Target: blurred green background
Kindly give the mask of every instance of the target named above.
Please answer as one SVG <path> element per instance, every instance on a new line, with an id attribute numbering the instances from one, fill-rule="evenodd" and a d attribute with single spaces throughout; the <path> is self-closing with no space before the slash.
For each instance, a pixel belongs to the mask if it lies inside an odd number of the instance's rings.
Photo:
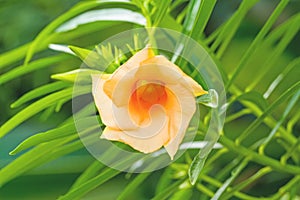
<path id="1" fill-rule="evenodd" d="M 28 0 L 24 1 L 14 0 L 2 0 L 0 3 L 0 53 L 3 53 L 33 40 L 38 33 L 51 21 L 63 13 L 80 0 L 53 0 L 49 1 L 41 0 Z M 93 160 L 85 150 L 82 150 L 44 165 L 9 183 L 0 189 L 0 199 L 8 200 L 21 199 L 27 200 L 40 199 L 52 199 L 66 192 L 82 170 L 86 168 Z M 244 52 L 276 5 L 278 1 L 270 0 L 263 0 L 251 10 L 240 28 L 234 40 L 226 52 L 222 62 L 226 71 L 232 71 Z M 0 86 L 0 103 L 1 107 L 0 124 L 2 124 L 14 114 L 19 110 L 17 109 L 10 109 L 10 104 L 19 97 L 30 89 L 41 85 L 50 81 L 49 74 L 65 71 L 69 68 L 74 68 L 80 64 L 76 60 L 69 66 L 56 66 L 53 68 L 46 68 Z M 55 114 L 55 117 L 51 117 L 46 120 L 41 120 L 39 116 L 33 118 L 20 126 L 0 141 L 0 168 L 16 157 L 10 156 L 7 153 L 14 148 L 18 143 L 30 135 L 47 129 L 55 126 L 58 122 L 63 120 L 71 111 L 71 105 L 67 104 L 61 112 Z M 207 36 L 211 33 L 221 24 L 229 18 L 239 5 L 240 1 L 236 0 L 229 1 L 225 0 L 219 0 L 206 30 Z M 88 195 L 85 199 L 100 199 L 96 197 L 101 193 L 101 199 L 114 199 L 129 181 L 124 178 L 124 174 L 121 174 L 96 190 Z M 283 65 L 292 57 L 300 56 L 300 38 L 298 33 L 289 46 L 284 54 L 276 64 Z M 152 174 L 150 178 L 131 199 L 142 199 L 154 193 L 156 181 L 156 175 L 163 173 L 159 171 Z M 256 68 L 250 66 L 261 62 L 266 55 L 257 52 L 257 60 L 252 61 L 247 69 L 241 75 L 238 80 L 242 87 L 246 87 L 251 81 L 251 75 L 255 74 Z M 235 137 L 239 132 L 235 131 L 247 126 L 254 116 L 248 116 L 228 124 L 225 128 L 230 129 L 231 137 Z M 278 21 L 278 25 L 290 16 L 300 11 L 300 1 L 292 1 Z M 270 194 L 288 178 L 278 174 L 264 181 L 274 184 L 268 188 Z M 265 78 L 264 82 L 254 89 L 259 92 L 263 92 L 276 75 L 281 68 L 275 68 L 274 74 L 269 74 Z M 291 85 L 299 79 L 299 69 L 296 68 L 289 73 L 289 79 L 283 81 L 282 85 Z M 286 87 L 282 87 L 275 91 L 270 98 L 270 100 L 274 99 L 282 93 Z M 253 189 L 259 196 L 261 186 L 259 182 Z M 272 153 L 275 157 L 281 150 L 275 147 Z M 239 109 L 239 105 L 235 105 L 229 113 Z M 277 116 L 280 117 L 283 107 L 279 107 Z M 16 63 L 9 68 L 11 69 L 21 63 Z M 265 127 L 261 127 L 259 132 L 263 133 Z M 222 166 L 222 160 L 218 162 L 220 169 Z M 224 163 L 231 158 L 224 158 Z M 49 51 L 45 53 L 51 55 L 52 51 Z M 258 167 L 253 163 L 253 169 Z M 0 71 L 1 74 L 6 71 Z M 251 168 L 249 172 L 251 175 Z"/>
<path id="2" fill-rule="evenodd" d="M 80 0 L 53 0 L 49 1 L 39 0 L 28 0 L 24 1 L 14 0 L 1 0 L 0 3 L 0 54 L 8 51 L 32 41 L 41 30 L 49 23 L 67 10 Z M 87 162 L 78 162 L 76 153 L 70 157 L 67 162 L 62 159 L 37 169 L 26 176 L 19 178 L 0 189 L 0 199 L 6 200 L 23 199 L 55 199 L 58 195 L 67 191 L 69 187 L 78 175 L 77 173 L 85 168 L 92 159 L 89 157 L 83 161 Z M 40 76 L 43 74 L 49 74 L 51 71 L 48 69 L 28 75 L 0 86 L 1 93 L 0 98 L 1 109 L 0 124 L 2 124 L 19 110 L 10 109 L 10 104 L 19 97 L 33 87 L 49 82 L 49 75 L 45 76 Z M 0 169 L 11 161 L 17 156 L 9 156 L 8 153 L 18 144 L 24 139 L 34 133 L 40 132 L 56 125 L 60 119 L 65 118 L 64 113 L 53 118 L 49 118 L 43 121 L 37 118 L 33 118 L 13 131 L 6 137 L 0 140 Z M 77 165 L 78 170 L 73 171 L 68 168 L 72 165 Z M 84 159 L 81 154 L 87 155 L 87 152 L 79 153 L 80 157 Z M 41 175 L 41 171 L 43 172 L 48 171 L 47 175 Z M 0 70 L 0 75 L 4 72 Z M 15 66 L 21 63 L 16 63 Z"/>

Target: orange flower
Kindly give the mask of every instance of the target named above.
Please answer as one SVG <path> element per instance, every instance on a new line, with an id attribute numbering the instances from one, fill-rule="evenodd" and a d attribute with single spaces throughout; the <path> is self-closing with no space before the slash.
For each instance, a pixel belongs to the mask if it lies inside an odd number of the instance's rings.
<path id="1" fill-rule="evenodd" d="M 206 93 L 198 83 L 188 76 L 177 66 L 164 57 L 159 55 L 155 56 L 150 46 L 138 52 L 112 74 L 92 75 L 93 96 L 102 120 L 106 126 L 100 138 L 122 142 L 141 152 L 148 153 L 154 152 L 164 146 L 172 160 L 176 153 L 183 138 L 190 121 L 196 109 L 195 96 L 199 96 Z"/>

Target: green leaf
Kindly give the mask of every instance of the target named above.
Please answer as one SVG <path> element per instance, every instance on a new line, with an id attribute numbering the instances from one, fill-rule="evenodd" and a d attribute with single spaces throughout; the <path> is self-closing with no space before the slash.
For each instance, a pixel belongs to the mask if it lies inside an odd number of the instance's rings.
<path id="1" fill-rule="evenodd" d="M 124 24 L 121 24 L 121 22 L 109 22 L 103 21 L 99 27 L 99 22 L 92 23 L 80 26 L 77 29 L 66 32 L 62 32 L 58 33 L 59 32 L 52 33 L 46 37 L 41 41 L 39 43 L 35 48 L 35 53 L 39 52 L 46 49 L 50 43 L 71 43 L 74 39 L 79 38 L 87 37 L 87 36 L 96 32 L 103 31 L 108 31 L 112 29 L 112 28 L 116 29 L 123 25 L 124 28 Z M 16 62 L 22 59 L 26 56 L 27 51 L 31 45 L 33 43 L 31 42 L 20 47 L 7 52 L 0 55 L 0 69 L 6 67 L 10 67 L 12 63 Z M 103 38 L 101 37 L 101 35 L 99 39 Z"/>
<path id="2" fill-rule="evenodd" d="M 70 190 L 73 190 L 74 188 L 78 188 L 78 187 L 86 182 L 97 175 L 101 169 L 102 169 L 106 166 L 104 164 L 97 160 L 96 160 L 79 176 L 81 177 L 77 178 L 75 182 L 72 186 Z"/>
<path id="3" fill-rule="evenodd" d="M 291 99 L 281 117 L 278 121 L 276 125 L 272 130 L 268 136 L 263 142 L 259 148 L 259 152 L 262 153 L 263 153 L 266 146 L 271 140 L 274 136 L 281 125 L 287 117 L 289 113 L 292 109 L 296 103 L 297 103 L 300 96 L 300 90 L 298 90 L 298 91 Z"/>
<path id="4" fill-rule="evenodd" d="M 87 105 L 77 112 L 72 114 L 74 115 L 70 117 L 63 122 L 63 124 L 65 124 L 70 123 L 74 121 L 74 119 L 79 119 L 90 116 L 95 114 L 95 103 L 94 102 L 87 104 Z M 97 120 L 100 121 L 100 120 L 101 119 Z"/>
<path id="5" fill-rule="evenodd" d="M 171 14 L 166 14 L 163 19 L 162 19 L 158 25 L 158 27 L 160 27 L 174 30 L 179 32 L 183 29 L 182 28 L 181 24 L 177 23 L 175 19 L 171 16 L 169 15 Z"/>
<path id="6" fill-rule="evenodd" d="M 259 154 L 243 146 L 237 144 L 226 137 L 226 136 L 222 135 L 224 136 L 220 137 L 220 142 L 227 148 L 231 151 L 243 156 L 243 157 L 247 157 L 251 158 L 252 161 L 265 166 L 269 166 L 273 169 L 280 172 L 283 172 L 295 175 L 300 175 L 300 167 L 290 164 L 284 164 L 284 165 L 275 159 L 264 155 Z"/>
<path id="7" fill-rule="evenodd" d="M 15 108 L 20 106 L 29 101 L 41 96 L 51 93 L 64 88 L 71 85 L 64 82 L 53 82 L 55 83 L 50 83 L 37 88 L 30 91 L 22 96 L 17 100 L 11 104 L 11 108 Z"/>
<path id="8" fill-rule="evenodd" d="M 278 40 L 281 40 L 281 37 L 287 32 L 293 31 L 291 30 L 293 29 L 297 29 L 298 27 L 299 26 L 295 26 L 299 20 L 300 14 L 296 14 L 292 16 L 271 31 L 269 35 L 268 34 L 264 41 L 265 45 L 269 45 L 270 46 L 275 44 L 276 45 Z M 290 27 L 294 24 L 294 27 L 292 28 Z"/>
<path id="9" fill-rule="evenodd" d="M 196 40 L 201 36 L 204 30 L 210 16 L 212 12 L 212 10 L 216 2 L 216 0 L 193 0 L 189 2 L 189 5 L 188 10 L 183 26 L 183 33 L 191 37 Z M 178 62 L 177 60 L 179 66 L 184 67 L 186 63 L 185 62 L 179 55 L 183 50 L 183 47 L 186 41 L 183 40 L 178 43 L 175 51 L 178 52 L 172 56 L 172 62 L 175 62 L 178 58 Z M 205 11 L 204 9 L 205 6 Z"/>
<path id="10" fill-rule="evenodd" d="M 76 126 L 74 122 L 70 122 L 59 127 L 48 131 L 36 134 L 28 138 L 18 145 L 14 150 L 10 152 L 10 156 L 18 153 L 38 144 L 51 141 L 57 139 L 68 136 L 77 132 Z M 87 127 L 91 127 L 95 126 L 94 121 L 92 120 L 94 116 L 90 117 L 84 118 L 83 119 L 79 119 L 76 123 L 82 123 Z M 98 127 L 101 124 L 97 124 Z"/>
<path id="11" fill-rule="evenodd" d="M 41 144 L 20 156 L 6 166 L 0 170 L 0 177 L 1 175 L 0 184 L 0 188 L 4 184 L 27 171 L 36 167 L 40 165 L 48 162 L 62 156 L 75 151 L 83 147 L 81 140 L 76 140 L 68 144 L 67 143 L 79 137 L 75 133 L 74 135 L 65 137 L 48 142 Z M 80 135 L 89 134 L 89 135 L 86 139 L 87 142 L 93 142 L 95 136 L 91 132 L 96 130 L 95 134 L 98 134 L 98 128 L 91 127 L 82 131 Z"/>
<path id="12" fill-rule="evenodd" d="M 220 59 L 231 41 L 238 29 L 242 21 L 245 17 L 248 12 L 259 0 L 251 0 L 249 1 L 242 1 L 238 9 L 233 15 L 226 23 L 219 34 L 217 39 L 213 44 L 211 48 L 213 52 L 214 51 L 218 48 L 217 52 L 216 57 Z"/>
<path id="13" fill-rule="evenodd" d="M 72 122 L 61 127 L 56 128 L 45 132 L 36 134 L 28 138 L 18 145 L 15 149 L 10 152 L 10 155 L 14 155 L 31 147 L 39 144 L 42 143 L 57 139 L 68 136 L 74 133 L 76 133 L 76 128 Z"/>
<path id="14" fill-rule="evenodd" d="M 33 116 L 39 112 L 52 105 L 57 103 L 58 100 L 67 98 L 71 99 L 72 98 L 73 88 L 68 88 L 49 95 L 41 99 L 30 105 L 15 115 L 11 118 L 4 124 L 0 127 L 0 138 L 7 134 L 8 132 L 29 118 Z M 73 95 L 79 95 L 84 94 L 90 92 L 90 88 L 86 87 L 82 87 L 78 89 L 76 94 Z"/>
<path id="15" fill-rule="evenodd" d="M 199 151 L 198 155 L 195 156 L 194 160 L 193 160 L 189 169 L 189 179 L 192 185 L 195 185 L 196 181 L 197 181 L 200 174 L 204 166 L 205 162 L 207 158 L 208 157 L 202 157 L 201 158 L 200 153 Z"/>
<path id="16" fill-rule="evenodd" d="M 197 184 L 196 186 L 197 190 L 199 190 L 204 197 L 204 194 L 210 198 L 213 197 L 214 193 L 213 191 L 212 191 L 202 184 Z"/>
<path id="17" fill-rule="evenodd" d="M 266 58 L 265 63 L 263 63 L 264 68 L 263 66 L 261 69 L 258 73 L 255 79 L 253 79 L 253 80 L 249 86 L 247 86 L 246 91 L 252 90 L 261 80 L 263 78 L 268 75 L 269 72 L 270 74 L 270 70 L 274 65 L 277 61 L 280 56 L 281 55 L 298 32 L 300 28 L 300 15 L 297 16 L 299 17 L 295 19 L 289 28 L 275 47 L 274 47 L 272 52 L 268 58 Z"/>
<path id="18" fill-rule="evenodd" d="M 111 47 L 113 46 L 109 43 L 106 45 L 100 45 L 95 46 L 96 51 L 101 58 L 101 63 L 99 63 L 98 68 L 102 71 L 104 71 L 108 73 L 113 73 L 121 64 L 122 63 L 126 61 L 127 59 L 126 55 L 122 52 L 122 50 L 115 46 Z M 138 45 L 138 38 L 135 34 L 134 36 L 134 44 L 137 45 Z M 129 45 L 127 45 L 130 50 L 133 50 L 129 48 Z"/>
<path id="19" fill-rule="evenodd" d="M 292 157 L 294 161 L 298 164 L 300 163 L 300 157 L 298 152 L 296 151 L 300 144 L 300 137 L 298 137 L 296 142 L 291 146 L 289 145 L 291 144 L 285 144 L 287 143 L 283 140 L 278 140 L 278 143 L 282 145 L 286 150 L 286 152 L 285 154 L 281 156 L 280 162 L 283 164 L 286 164 L 287 160 L 291 157 Z"/>
<path id="20" fill-rule="evenodd" d="M 239 143 L 249 135 L 254 129 L 258 127 L 258 125 L 262 123 L 265 117 L 266 117 L 279 105 L 287 99 L 292 95 L 296 93 L 300 88 L 300 80 L 286 91 L 267 108 L 263 114 L 259 117 L 249 126 L 242 132 L 236 141 L 238 143 Z"/>
<path id="21" fill-rule="evenodd" d="M 159 25 L 160 23 L 165 17 L 168 13 L 168 9 L 170 5 L 171 1 L 172 0 L 166 0 L 162 1 L 158 0 L 153 1 L 154 5 L 155 3 L 155 8 L 156 8 L 154 16 L 152 16 L 153 23 L 153 27 L 155 27 Z"/>
<path id="22" fill-rule="evenodd" d="M 287 75 L 294 67 L 299 66 L 300 66 L 300 57 L 296 58 L 289 63 L 284 69 L 276 78 L 270 85 L 266 91 L 263 95 L 264 98 L 268 98 L 272 92 L 276 89 L 279 84 Z"/>
<path id="23" fill-rule="evenodd" d="M 237 77 L 238 75 L 246 65 L 250 59 L 254 54 L 254 53 L 259 46 L 266 35 L 270 30 L 275 22 L 286 6 L 289 0 L 281 0 L 281 2 L 280 2 L 263 27 L 253 41 L 250 46 L 245 53 L 237 66 L 234 71 L 231 77 L 227 83 L 226 85 L 226 89 L 227 89 L 231 86 L 233 82 Z"/>
<path id="24" fill-rule="evenodd" d="M 209 154 L 214 147 L 215 144 L 218 140 L 222 131 L 222 125 L 219 119 L 219 115 L 220 115 L 218 108 L 212 108 L 211 111 L 211 120 L 209 129 L 208 129 L 204 140 L 206 143 L 203 148 L 200 149 L 199 152 L 194 158 L 189 168 L 188 174 L 189 176 L 189 180 L 193 186 L 196 182 L 202 171 L 205 162 Z"/>
<path id="25" fill-rule="evenodd" d="M 98 172 L 105 167 L 104 164 L 103 164 L 97 160 L 85 170 L 72 186 L 70 190 L 67 192 L 69 193 L 77 188 L 78 188 L 86 182 L 100 173 Z M 101 155 L 101 159 L 108 159 L 112 157 L 113 154 L 114 156 L 115 150 L 114 148 L 109 148 L 106 152 Z"/>
<path id="26" fill-rule="evenodd" d="M 138 174 L 135 178 L 135 179 L 131 181 L 118 197 L 117 200 L 124 200 L 128 199 L 128 196 L 134 192 L 145 180 L 151 173 L 140 173 L 142 174 Z"/>
<path id="27" fill-rule="evenodd" d="M 114 169 L 108 168 L 101 173 L 100 174 L 81 185 L 76 188 L 75 188 L 65 195 L 58 198 L 58 200 L 74 200 L 81 199 L 82 195 L 83 196 L 90 191 L 101 185 L 112 178 L 122 172 L 119 171 Z"/>
<path id="28" fill-rule="evenodd" d="M 214 200 L 216 200 L 221 199 L 222 195 L 226 190 L 229 186 L 236 178 L 247 165 L 249 161 L 247 160 L 249 159 L 245 158 L 242 163 L 241 163 L 232 171 L 231 175 L 224 183 L 220 188 L 219 186 L 219 188 L 211 199 Z"/>
<path id="29" fill-rule="evenodd" d="M 65 55 L 58 55 L 56 56 L 55 56 L 44 58 L 34 61 L 26 66 L 25 68 L 24 65 L 22 65 L 17 67 L 0 76 L 0 85 L 12 80 L 16 78 L 34 71 L 40 69 L 53 65 L 57 63 L 61 62 L 67 58 L 69 57 Z"/>
<path id="30" fill-rule="evenodd" d="M 196 40 L 200 37 L 203 32 L 208 21 L 211 15 L 216 2 L 216 0 L 193 0 L 189 2 L 189 5 L 187 15 L 183 25 L 184 29 L 183 29 L 185 34 L 187 34 Z"/>
<path id="31" fill-rule="evenodd" d="M 193 189 L 191 188 L 181 188 L 173 194 L 170 199 L 175 200 L 181 200 L 185 199 L 186 200 L 191 199 L 193 193 Z"/>
<path id="32" fill-rule="evenodd" d="M 58 139 L 44 144 L 42 144 L 29 151 L 17 158 L 6 166 L 0 170 L 0 187 L 1 187 L 6 183 L 16 177 L 20 175 L 28 170 L 33 168 L 41 164 L 42 163 L 46 162 L 45 159 L 47 160 L 48 158 L 48 154 L 54 149 L 76 138 L 74 137 L 76 136 L 68 136 L 70 137 Z"/>
<path id="33" fill-rule="evenodd" d="M 80 25 L 93 22 L 102 21 L 112 21 L 129 22 L 137 24 L 142 26 L 146 25 L 146 21 L 144 17 L 144 16 L 137 12 L 132 11 L 132 10 L 121 8 L 107 8 L 105 9 L 88 11 L 70 20 L 58 27 L 56 31 L 58 32 L 62 32 L 69 31 L 76 28 Z"/>
<path id="34" fill-rule="evenodd" d="M 122 172 L 111 168 L 107 168 L 98 175 L 94 177 L 82 184 L 77 187 L 76 187 L 71 190 L 66 194 L 65 195 L 60 197 L 59 200 L 74 200 L 79 199 L 92 190 L 109 180 L 113 177 Z M 115 167 L 124 167 L 126 166 L 135 160 L 136 158 L 137 157 L 133 156 L 132 157 L 122 162 L 114 163 Z"/>
<path id="35" fill-rule="evenodd" d="M 113 50 L 112 47 L 109 43 L 107 46 L 96 46 L 94 51 L 77 47 L 71 46 L 68 47 L 87 65 L 92 68 L 101 70 L 102 71 L 107 71 L 108 73 L 113 72 L 116 68 L 120 66 L 121 63 L 127 59 L 127 58 L 120 49 L 118 49 L 115 45 Z"/>
<path id="36" fill-rule="evenodd" d="M 173 170 L 169 167 L 165 169 L 158 182 L 156 186 L 156 189 L 155 194 L 161 193 L 167 186 L 171 184 L 173 177 L 172 175 L 173 171 Z"/>
<path id="37" fill-rule="evenodd" d="M 236 119 L 248 114 L 250 114 L 253 112 L 249 109 L 243 109 L 238 112 L 234 113 L 231 115 L 227 115 L 225 121 L 225 123 L 228 123 L 234 121 Z"/>
<path id="38" fill-rule="evenodd" d="M 0 65 L 0 69 L 4 68 L 6 66 L 11 66 L 9 65 L 17 61 L 22 58 L 26 53 L 27 50 L 30 45 L 30 43 L 24 45 L 7 52 L 0 54 L 0 61 L 1 59 Z"/>
<path id="39" fill-rule="evenodd" d="M 61 25 L 72 18 L 84 12 L 97 7 L 111 5 L 111 6 L 116 5 L 116 6 L 127 5 L 132 5 L 132 3 L 125 1 L 112 1 L 105 0 L 101 1 L 91 1 L 81 2 L 76 5 L 71 9 L 60 16 L 50 23 L 47 27 L 42 30 L 31 44 L 28 49 L 25 59 L 25 65 L 27 65 L 36 51 L 37 47 L 39 46 L 38 44 L 42 42 L 44 40 L 54 31 Z"/>
<path id="40" fill-rule="evenodd" d="M 247 92 L 239 96 L 234 100 L 237 101 L 249 101 L 254 103 L 259 107 L 260 107 L 261 110 L 265 110 L 267 108 L 268 104 L 268 103 L 264 97 L 259 93 L 255 91 L 249 91 L 251 92 Z"/>
<path id="41" fill-rule="evenodd" d="M 118 197 L 118 200 L 127 199 L 128 199 L 128 196 L 134 192 L 151 173 L 147 173 L 149 172 L 145 173 L 141 173 L 136 176 L 135 179 L 130 182 L 130 183 L 122 192 Z M 146 167 L 144 171 L 153 170 L 151 169 L 155 168 L 160 165 L 163 160 L 161 159 L 163 158 L 158 158 Z"/>
<path id="42" fill-rule="evenodd" d="M 69 47 L 84 63 L 90 67 L 95 68 L 99 67 L 99 64 L 102 62 L 100 56 L 94 51 L 93 51 L 86 49 L 78 47 L 73 46 L 69 46 Z"/>
<path id="43" fill-rule="evenodd" d="M 199 103 L 203 104 L 209 107 L 216 108 L 218 105 L 218 96 L 217 92 L 214 89 L 210 89 L 208 92 L 208 94 L 200 95 L 202 96 L 197 97 L 196 102 Z"/>
<path id="44" fill-rule="evenodd" d="M 170 185 L 170 186 L 166 188 L 160 193 L 151 199 L 152 200 L 162 200 L 166 199 L 176 191 L 177 191 L 180 185 L 185 181 L 186 181 L 185 179 L 181 179 L 179 180 L 178 180 L 174 183 Z"/>
<path id="45" fill-rule="evenodd" d="M 261 169 L 253 175 L 247 179 L 242 182 L 238 184 L 234 187 L 229 190 L 231 191 L 229 191 L 222 196 L 222 199 L 226 200 L 230 198 L 234 193 L 241 190 L 246 187 L 252 183 L 253 183 L 266 174 L 272 171 L 270 167 L 265 167 Z M 236 171 L 235 172 L 236 174 Z"/>
<path id="46" fill-rule="evenodd" d="M 70 83 L 75 83 L 76 80 L 76 83 L 85 84 L 90 84 L 91 82 L 91 75 L 94 74 L 102 74 L 104 73 L 96 70 L 86 69 L 77 69 L 75 70 L 74 70 L 63 73 L 51 75 L 51 78 L 63 81 L 72 82 Z"/>

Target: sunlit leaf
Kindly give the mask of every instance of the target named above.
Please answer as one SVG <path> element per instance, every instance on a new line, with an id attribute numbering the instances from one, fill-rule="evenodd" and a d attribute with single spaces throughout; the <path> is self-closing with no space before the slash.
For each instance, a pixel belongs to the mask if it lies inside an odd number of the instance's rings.
<path id="1" fill-rule="evenodd" d="M 70 49 L 87 65 L 94 68 L 97 68 L 100 64 L 102 62 L 100 56 L 94 51 L 93 51 L 86 49 L 73 46 L 69 46 Z"/>
<path id="2" fill-rule="evenodd" d="M 49 95 L 41 99 L 30 105 L 15 115 L 4 124 L 1 126 L 0 131 L 0 137 L 2 137 L 8 133 L 11 130 L 32 116 L 43 110 L 48 107 L 54 104 L 59 100 L 63 98 L 67 98 L 71 99 L 72 97 L 73 88 L 68 88 Z M 82 90 L 78 90 L 76 94 L 77 95 L 88 93 L 91 89 L 84 87 L 80 89 Z"/>
<path id="3" fill-rule="evenodd" d="M 20 106 L 25 103 L 38 97 L 51 93 L 64 88 L 71 85 L 64 82 L 55 82 L 53 83 L 47 84 L 32 90 L 22 96 L 17 100 L 11 104 L 11 108 L 15 108 Z"/>
<path id="4" fill-rule="evenodd" d="M 259 124 L 263 121 L 265 117 L 269 115 L 274 109 L 284 101 L 297 92 L 300 88 L 300 82 L 298 82 L 295 84 L 284 93 L 274 102 L 269 106 L 261 116 L 254 121 L 251 125 L 247 127 L 247 129 L 242 132 L 239 137 L 237 141 L 238 141 L 238 143 L 245 139 L 250 133 L 252 131 L 256 128 L 257 128 Z"/>
<path id="5" fill-rule="evenodd" d="M 114 21 L 129 22 L 137 24 L 142 25 L 142 26 L 146 24 L 146 21 L 144 17 L 140 13 L 132 11 L 127 9 L 119 8 L 108 8 L 106 9 L 89 11 L 82 14 L 66 22 L 56 29 L 57 32 L 63 32 L 68 31 L 74 29 L 80 25 L 93 22 L 100 21 Z"/>
<path id="6" fill-rule="evenodd" d="M 30 45 L 27 52 L 25 59 L 25 64 L 29 64 L 28 63 L 31 59 L 33 55 L 36 51 L 36 49 L 39 43 L 44 40 L 47 36 L 49 34 L 54 31 L 60 26 L 67 21 L 80 14 L 84 12 L 99 6 L 112 5 L 131 5 L 131 3 L 127 1 L 123 1 L 119 0 L 121 1 L 88 1 L 80 3 L 76 5 L 71 9 L 67 12 L 60 16 L 49 24 L 46 28 L 44 28 Z"/>
<path id="7" fill-rule="evenodd" d="M 0 84 L 3 84 L 16 78 L 34 71 L 40 69 L 56 64 L 68 58 L 66 55 L 56 55 L 58 56 L 49 57 L 37 60 L 29 64 L 25 67 L 22 65 L 15 68 L 1 75 L 0 76 Z"/>
<path id="8" fill-rule="evenodd" d="M 40 165 L 42 163 L 47 162 L 43 159 L 48 159 L 48 156 L 44 156 L 50 153 L 54 149 L 74 139 L 76 137 L 72 136 L 70 137 L 54 140 L 48 143 L 42 144 L 36 147 L 35 148 L 19 157 L 0 170 L 0 175 L 1 177 L 0 182 L 0 186 L 3 186 L 3 184 L 25 172 L 28 170 Z"/>
<path id="9" fill-rule="evenodd" d="M 235 100 L 240 101 L 249 101 L 253 102 L 261 108 L 261 110 L 265 110 L 267 108 L 268 104 L 268 103 L 263 97 L 260 93 L 253 91 L 249 92 L 248 92 L 241 95 L 236 98 Z"/>
<path id="10" fill-rule="evenodd" d="M 94 74 L 102 74 L 102 72 L 96 70 L 86 69 L 77 69 L 75 70 L 69 71 L 65 73 L 55 74 L 51 76 L 51 78 L 63 81 L 72 82 L 70 83 L 75 83 L 76 80 L 76 83 L 83 83 L 88 84 L 86 83 L 91 83 L 91 75 Z"/>
<path id="11" fill-rule="evenodd" d="M 278 5 L 265 24 L 251 44 L 251 45 L 243 56 L 232 75 L 229 81 L 226 86 L 226 88 L 229 88 L 240 72 L 246 65 L 255 51 L 259 46 L 261 42 L 266 35 L 272 27 L 275 22 L 279 16 L 286 6 L 288 2 L 288 0 L 282 0 Z"/>
<path id="12" fill-rule="evenodd" d="M 77 132 L 75 122 L 71 122 L 60 127 L 41 133 L 36 134 L 28 138 L 18 145 L 14 150 L 9 153 L 12 155 L 16 154 L 19 152 L 27 149 L 33 146 L 46 142 L 64 137 L 68 136 Z M 77 123 L 84 123 L 86 127 L 91 127 L 96 124 L 91 120 L 95 117 L 93 115 L 92 117 L 80 119 Z"/>

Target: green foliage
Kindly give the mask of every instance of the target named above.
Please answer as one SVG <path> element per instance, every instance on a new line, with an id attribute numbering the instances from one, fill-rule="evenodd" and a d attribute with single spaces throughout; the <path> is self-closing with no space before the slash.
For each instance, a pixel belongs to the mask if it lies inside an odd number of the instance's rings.
<path id="1" fill-rule="evenodd" d="M 262 24 L 251 24 L 251 12 L 261 5 L 262 0 L 242 0 L 237 9 L 220 24 L 214 25 L 215 15 L 222 11 L 217 6 L 230 3 L 212 0 L 139 1 L 103 1 L 82 1 L 56 18 L 41 31 L 32 42 L 11 50 L 0 55 L 0 83 L 3 96 L 12 89 L 4 88 L 23 79 L 25 75 L 37 82 L 24 90 L 24 94 L 11 104 L 11 109 L 17 109 L 14 114 L 2 113 L 10 117 L 0 127 L 0 141 L 9 135 L 11 131 L 29 120 L 47 115 L 54 118 L 57 113 L 64 112 L 68 118 L 60 121 L 51 129 L 41 131 L 27 138 L 11 151 L 11 155 L 19 155 L 0 169 L 0 186 L 4 188 L 7 183 L 49 162 L 75 153 L 83 147 L 76 130 L 76 117 L 80 116 L 87 128 L 80 133 L 90 140 L 102 124 L 95 125 L 91 120 L 93 103 L 88 104 L 72 113 L 69 106 L 71 99 L 85 95 L 90 95 L 90 74 L 111 73 L 141 47 L 139 36 L 135 34 L 133 47 L 128 45 L 130 55 L 111 45 L 94 47 L 109 36 L 123 31 L 142 26 L 168 28 L 183 32 L 204 46 L 214 60 L 223 77 L 228 98 L 226 109 L 227 115 L 223 129 L 219 141 L 223 148 L 197 152 L 189 148 L 183 156 L 174 163 L 158 172 L 124 176 L 124 173 L 108 167 L 96 160 L 87 167 L 69 189 L 58 198 L 63 200 L 80 199 L 103 187 L 107 184 L 128 178 L 128 184 L 122 188 L 122 192 L 114 194 L 117 199 L 210 199 L 299 199 L 300 175 L 300 142 L 299 127 L 300 112 L 299 107 L 300 83 L 299 79 L 300 59 L 298 52 L 292 52 L 289 48 L 299 35 L 300 23 L 300 11 L 290 12 L 293 6 L 299 8 L 299 3 L 286 0 L 271 3 L 275 8 Z M 200 140 L 207 130 L 209 119 L 215 113 L 208 108 L 201 107 L 201 122 L 196 138 Z M 194 69 L 185 61 L 174 54 L 172 60 L 197 80 L 200 79 Z M 48 52 L 49 44 L 67 44 L 74 55 L 68 55 L 64 52 Z M 198 103 L 209 104 L 215 97 L 211 92 L 197 99 Z M 143 195 L 134 192 L 155 186 L 151 194 L 147 193 Z M 99 16 L 92 21 L 85 14 L 95 10 Z M 121 167 L 132 162 L 134 158 L 114 164 Z M 149 40 L 155 44 L 153 33 L 149 32 Z M 124 14 L 122 18 L 115 8 L 124 10 Z M 257 32 L 251 30 L 244 25 L 255 26 Z M 80 69 L 80 59 L 88 68 Z M 109 148 L 104 156 L 109 157 L 112 153 Z M 105 13 L 110 13 L 106 16 L 114 20 L 104 20 Z M 182 51 L 180 45 L 185 41 L 179 41 L 178 50 Z M 243 35 L 243 31 L 254 33 L 250 35 Z M 80 84 L 75 86 L 76 92 L 72 86 L 75 81 Z M 91 46 L 96 48 L 91 52 Z"/>

